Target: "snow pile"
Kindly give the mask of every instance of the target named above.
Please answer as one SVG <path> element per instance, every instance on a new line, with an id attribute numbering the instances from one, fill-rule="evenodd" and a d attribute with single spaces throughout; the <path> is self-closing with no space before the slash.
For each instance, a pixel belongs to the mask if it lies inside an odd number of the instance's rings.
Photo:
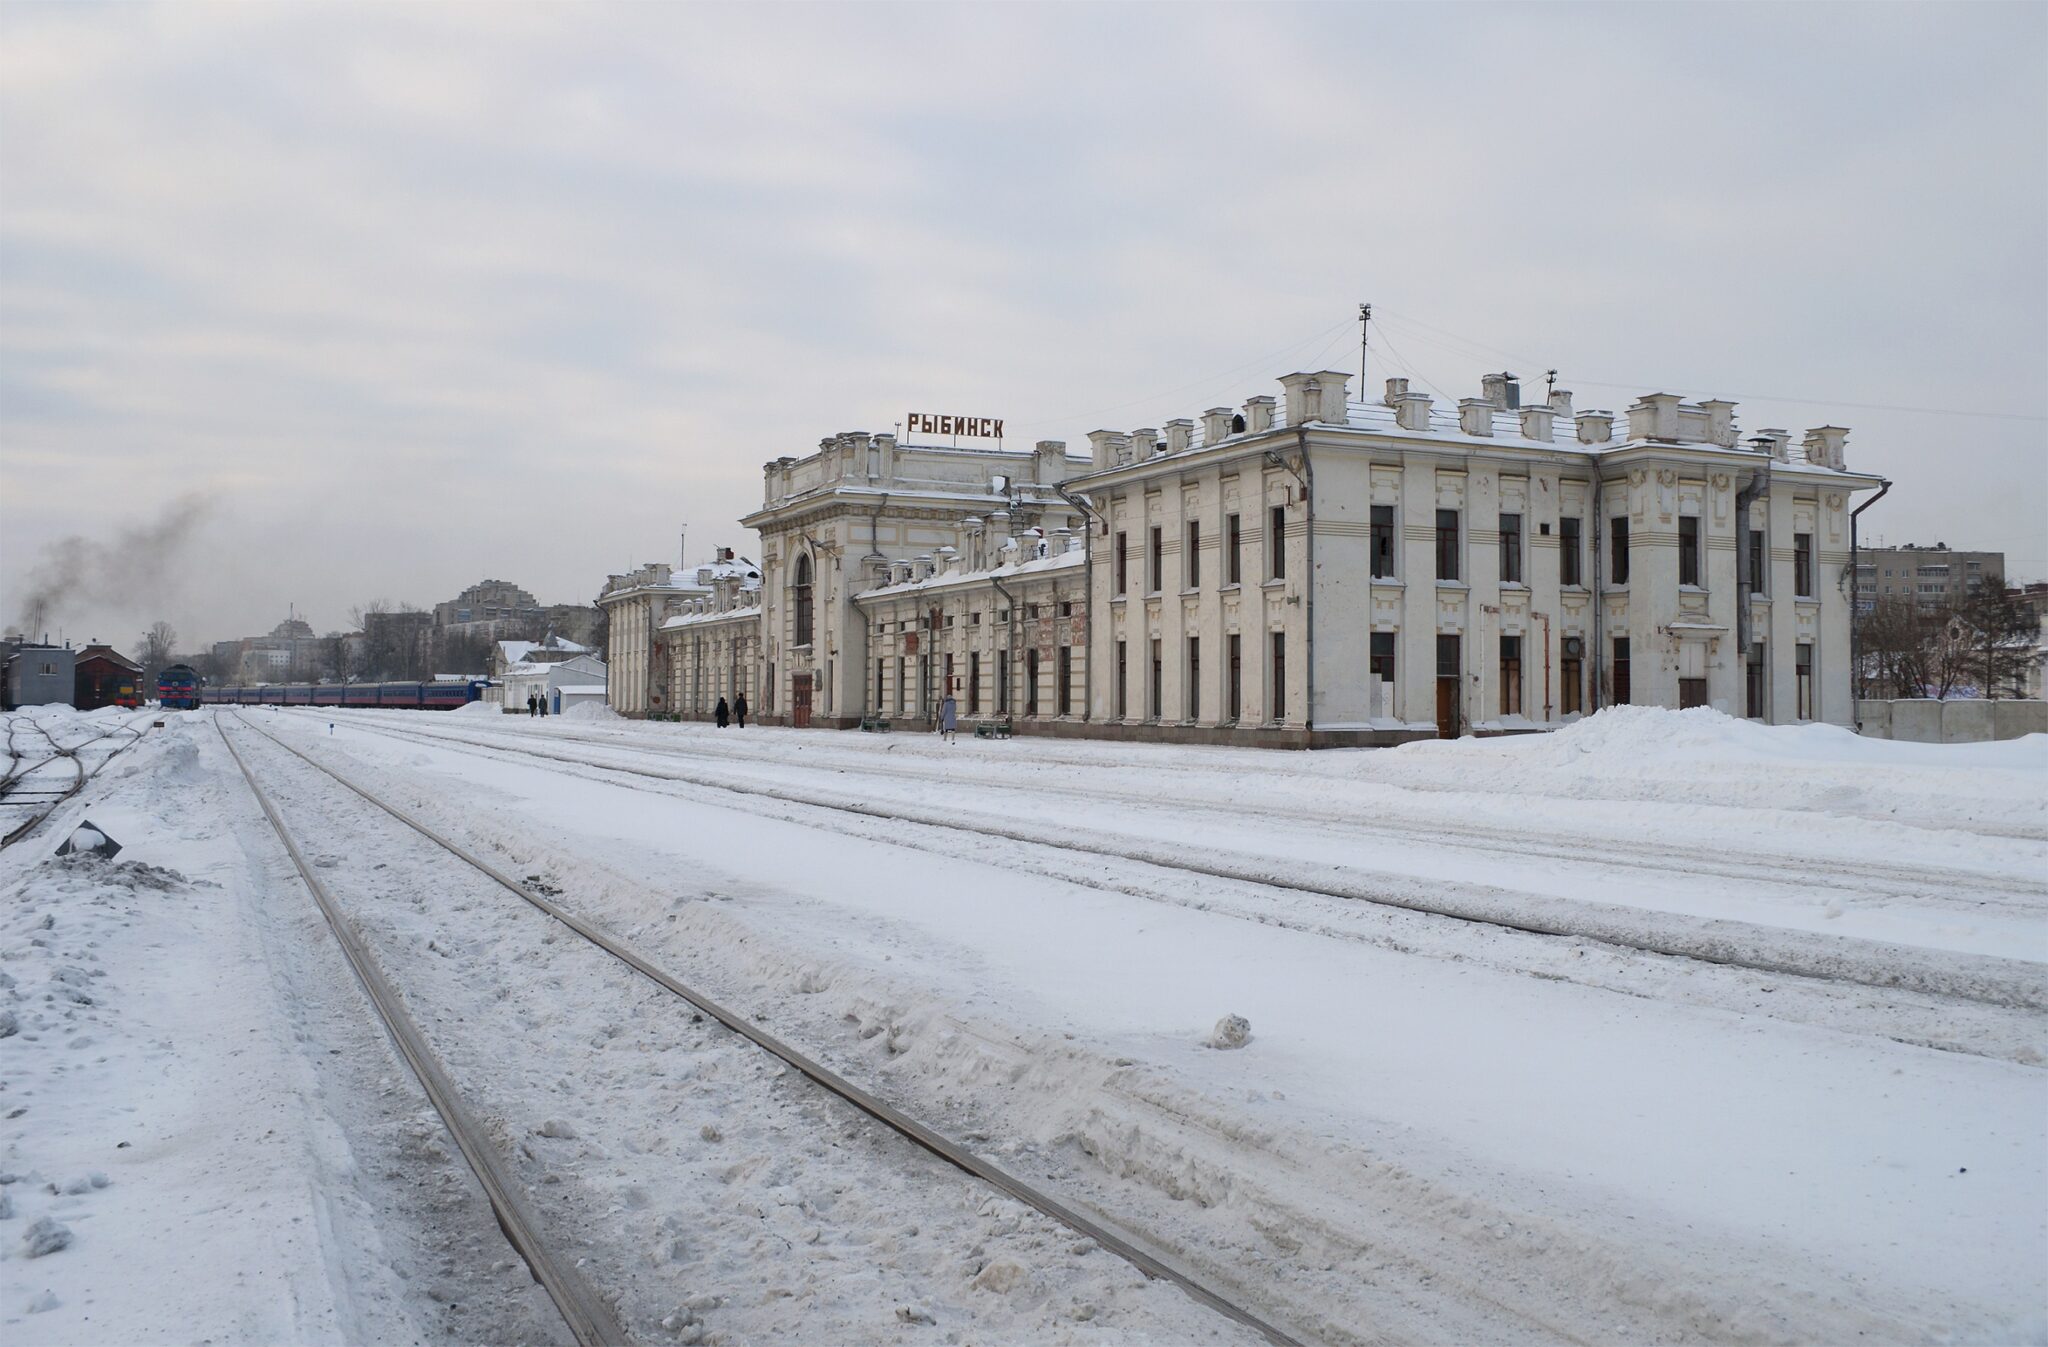
<path id="1" fill-rule="evenodd" d="M 560 718 L 575 721 L 620 721 L 625 719 L 607 705 L 593 698 L 568 706 L 561 714 Z"/>
<path id="2" fill-rule="evenodd" d="M 453 714 L 473 716 L 498 716 L 505 713 L 501 703 L 479 699 L 468 703 L 457 709 Z"/>
<path id="3" fill-rule="evenodd" d="M 2048 824 L 2048 736 L 2034 735 L 2012 741 L 1941 745 L 1870 739 L 1831 725 L 1771 726 L 1729 716 L 1711 708 L 1674 710 L 1626 705 L 1611 707 L 1552 734 L 1420 742 L 1357 757 L 1347 774 L 1355 778 L 1426 788 L 1588 799 L 1634 800 L 1883 814 L 1932 823 L 2038 829 Z"/>

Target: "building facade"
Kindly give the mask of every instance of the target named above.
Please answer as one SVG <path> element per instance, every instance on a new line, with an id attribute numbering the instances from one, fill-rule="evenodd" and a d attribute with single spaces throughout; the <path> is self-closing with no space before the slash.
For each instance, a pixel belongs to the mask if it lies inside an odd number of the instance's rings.
<path id="1" fill-rule="evenodd" d="M 649 563 L 627 574 L 610 576 L 597 602 L 607 615 L 609 639 L 607 702 L 619 715 L 708 720 L 720 695 L 730 700 L 743 692 L 756 705 L 760 687 L 760 567 L 729 548 L 719 547 L 710 561 L 679 573 L 664 563 Z"/>
<path id="2" fill-rule="evenodd" d="M 1377 404 L 1352 403 L 1343 372 L 1286 375 L 1280 402 L 1262 396 L 1165 429 L 1091 435 L 1094 470 L 1066 485 L 1096 513 L 1090 719 L 1142 737 L 1297 744 L 1390 743 L 1410 738 L 1557 728 L 1606 704 L 1704 705 L 1777 723 L 1816 719 L 1849 725 L 1849 497 L 1881 481 L 1844 470 L 1842 429 L 1822 426 L 1796 447 L 1783 430 L 1740 441 L 1731 404 L 1646 395 L 1620 420 L 1602 410 L 1573 414 L 1569 392 L 1524 407 L 1509 376 L 1489 376 L 1480 395 L 1443 410 L 1396 378 Z"/>
<path id="3" fill-rule="evenodd" d="M 613 613 L 615 709 L 699 715 L 738 688 L 767 723 L 850 727 L 870 718 L 927 726 L 949 690 L 963 720 L 1008 719 L 1021 732 L 1302 747 L 1556 729 L 1611 703 L 1711 707 L 1772 723 L 1854 723 L 1850 694 L 1851 520 L 1855 495 L 1883 484 L 1844 465 L 1845 429 L 1737 431 L 1734 403 L 1650 393 L 1624 412 L 1574 411 L 1568 391 L 1524 407 L 1512 376 L 1487 376 L 1478 395 L 1444 408 L 1396 378 L 1371 402 L 1352 399 L 1348 374 L 1326 370 L 1283 376 L 1278 397 L 1260 395 L 1158 428 L 1093 432 L 1085 460 L 1046 440 L 1027 452 L 912 444 L 853 431 L 822 441 L 817 454 L 765 464 L 764 506 L 741 522 L 762 534 L 758 602 L 684 595 L 658 567 L 615 578 L 602 600 Z"/>
<path id="4" fill-rule="evenodd" d="M 1997 591 L 2005 587 L 2005 558 L 2002 552 L 1954 552 L 1943 542 L 1930 547 L 1862 548 L 1857 554 L 1859 600 L 1865 611 L 1884 600 L 1905 599 L 1924 609 L 1943 609 L 1960 603 L 1978 589 Z"/>
<path id="5" fill-rule="evenodd" d="M 766 723 L 853 727 L 870 711 L 872 668 L 889 650 L 870 646 L 869 620 L 855 596 L 890 585 L 892 562 L 907 562 L 932 574 L 954 562 L 971 542 L 969 520 L 988 521 L 1000 514 L 1006 530 L 1040 529 L 1045 536 L 1079 527 L 1081 511 L 1060 493 L 1060 482 L 1085 468 L 1058 442 L 1042 442 L 1029 451 L 900 443 L 894 435 L 847 432 L 822 441 L 817 452 L 801 459 L 786 457 L 764 465 L 764 506 L 740 522 L 761 534 L 762 579 L 760 696 L 754 713 Z"/>

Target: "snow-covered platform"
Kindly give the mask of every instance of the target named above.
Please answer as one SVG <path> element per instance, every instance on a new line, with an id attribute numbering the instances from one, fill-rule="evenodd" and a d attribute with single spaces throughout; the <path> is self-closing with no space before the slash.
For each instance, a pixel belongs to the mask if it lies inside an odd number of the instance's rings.
<path id="1" fill-rule="evenodd" d="M 1126 1226 L 1313 1340 L 2027 1340 L 2048 1330 L 2048 738 L 1949 747 L 1864 740 L 1831 728 L 1765 729 L 1715 715 L 1619 708 L 1554 736 L 1304 755 L 1041 740 L 962 741 L 561 718 L 252 711 L 249 718 L 548 889 L 691 981 L 941 1129 Z M 0 1316 L 12 1340 L 357 1338 L 403 1327 L 433 1342 L 539 1322 L 523 1301 L 480 1323 L 387 1266 L 471 1217 L 446 1157 L 407 1148 L 378 1050 L 205 716 L 186 716 L 134 751 L 78 802 L 126 846 L 117 866 L 0 856 L 6 1008 L 16 1014 L 0 1148 L 13 1215 L 0 1224 Z M 594 1245 L 640 1292 L 672 1277 L 688 1333 L 764 1331 L 747 1258 L 676 1244 L 625 1191 Z M 1032 1302 L 1076 1284 L 1056 1253 L 1007 1250 L 999 1290 L 970 1256 L 860 1340 L 891 1343 L 922 1327 L 1043 1336 Z M 704 1146 L 687 1091 L 655 1104 L 623 1074 L 600 1137 L 550 1149 L 560 1182 L 583 1192 L 647 1145 Z M 335 847 L 334 872 L 407 904 L 404 929 L 453 958 L 512 960 L 488 906 L 412 892 L 392 857 Z M 1187 1323 L 1108 1282 L 1057 1321 L 1071 1342 L 1178 1340 Z M 576 1022 L 637 1013 L 614 983 L 547 964 L 540 1002 Z M 506 1115 L 560 1112 L 554 1074 L 528 1071 L 518 1042 L 502 1047 Z M 1672 957 L 1620 937 L 1706 929 L 1732 931 L 1729 960 Z M 787 1201 L 819 1203 L 799 1146 L 768 1162 Z M 1958 993 L 1886 981 L 1891 964 L 1982 975 Z M 406 1207 L 390 1173 L 443 1185 L 447 1210 Z M 31 1259 L 23 1233 L 44 1216 L 71 1232 L 69 1247 Z M 1838 952 L 1840 978 L 1783 972 L 1785 951 Z M 839 1315 L 858 1305 L 815 1277 L 780 1284 Z M 211 1211 L 202 1238 L 161 1239 L 174 1211 Z M 203 1331 L 149 1327 L 173 1305 Z M 1517 912 L 1590 933 L 1534 934 Z M 518 988 L 521 962 L 479 973 Z M 330 807 L 303 793 L 297 827 Z"/>

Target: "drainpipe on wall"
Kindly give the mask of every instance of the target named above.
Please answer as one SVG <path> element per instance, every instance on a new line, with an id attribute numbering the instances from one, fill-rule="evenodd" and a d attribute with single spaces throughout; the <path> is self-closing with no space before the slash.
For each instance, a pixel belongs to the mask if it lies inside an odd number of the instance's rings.
<path id="1" fill-rule="evenodd" d="M 1086 499 L 1069 492 L 1063 483 L 1054 483 L 1054 489 L 1071 506 L 1083 515 L 1085 532 L 1091 535 L 1084 549 L 1084 593 L 1086 597 L 1086 620 L 1084 650 L 1084 724 L 1092 720 L 1092 687 L 1096 670 L 1094 632 L 1097 605 L 1092 584 L 1093 564 L 1092 532 L 1086 521 L 1101 520 L 1104 537 L 1109 535 L 1108 521 L 1093 511 Z"/>
<path id="2" fill-rule="evenodd" d="M 1014 598 L 994 573 L 992 567 L 989 579 L 993 585 L 1009 605 L 1010 620 L 1006 633 L 1006 646 L 1011 660 L 1007 670 L 998 714 L 1014 723 L 1017 717 L 1014 694 L 1019 662 L 1016 649 L 1016 634 L 1022 620 L 1021 610 Z"/>
<path id="3" fill-rule="evenodd" d="M 1860 675 L 1860 643 L 1858 637 L 1860 618 L 1860 567 L 1858 557 L 1858 518 L 1863 511 L 1878 503 L 1890 490 L 1892 483 L 1887 479 L 1880 479 L 1881 485 L 1878 494 L 1851 512 L 1851 607 L 1850 654 L 1852 727 L 1860 734 L 1860 698 L 1857 694 Z"/>
<path id="4" fill-rule="evenodd" d="M 1748 665 L 1752 643 L 1751 597 L 1755 591 L 1756 577 L 1750 574 L 1750 549 L 1748 545 L 1750 510 L 1756 499 L 1769 495 L 1770 467 L 1767 459 L 1738 494 L 1736 503 L 1737 547 L 1737 667 L 1742 673 L 1746 716 L 1747 712 Z M 1765 534 L 1768 540 L 1768 520 Z"/>

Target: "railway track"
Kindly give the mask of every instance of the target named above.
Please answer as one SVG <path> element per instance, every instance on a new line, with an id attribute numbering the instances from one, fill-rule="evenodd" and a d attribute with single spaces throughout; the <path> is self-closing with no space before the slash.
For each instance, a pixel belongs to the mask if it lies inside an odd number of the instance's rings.
<path id="1" fill-rule="evenodd" d="M 1589 941 L 1633 952 L 1680 958 L 1761 973 L 1958 999 L 1993 1006 L 2048 1010 L 2048 969 L 2024 961 L 1940 952 L 1726 920 L 1678 917 L 1649 910 L 1557 899 L 1469 884 L 1424 884 L 1399 876 L 1317 866 L 1314 874 L 1280 860 L 1204 858 L 1178 848 L 1013 821 L 1000 821 L 850 796 L 739 782 L 728 776 L 593 760 L 550 744 L 483 743 L 457 734 L 360 722 L 356 727 L 402 741 L 463 747 L 486 755 L 538 759 L 698 788 L 731 799 L 773 800 L 866 819 L 896 822 L 1122 861 L 1273 890 L 1382 906 L 1531 935 Z"/>
<path id="2" fill-rule="evenodd" d="M 8 722 L 8 748 L 13 761 L 0 786 L 0 825 L 7 828 L 0 836 L 0 850 L 26 839 L 65 802 L 72 798 L 117 755 L 138 742 L 146 731 L 140 726 L 147 716 L 104 728 L 77 744 L 62 745 L 50 730 L 23 713 L 18 713 Z M 32 761 L 17 751 L 17 733 L 25 723 L 49 745 L 49 753 Z M 80 753 L 117 733 L 127 733 L 132 737 L 88 768 Z M 23 812 L 17 821 L 6 822 L 17 809 Z"/>
<path id="3" fill-rule="evenodd" d="M 929 1127 L 846 1078 L 758 1024 L 674 977 L 600 926 L 532 889 L 356 782 L 236 714 L 236 723 L 319 772 L 502 890 L 520 899 L 616 962 L 790 1068 L 834 1098 L 952 1166 L 1110 1252 L 1150 1278 L 1171 1283 L 1196 1303 L 1283 1347 L 1302 1347 L 1299 1340 L 1186 1270 Z M 552 1274 L 563 1293 L 541 1272 L 549 1259 L 545 1245 L 503 1174 L 487 1137 L 480 1132 L 374 959 L 295 840 L 218 718 L 216 725 L 266 815 L 335 932 L 390 1031 L 483 1184 L 502 1225 L 559 1307 L 580 1343 L 624 1341 L 622 1329 L 596 1312 L 604 1303 L 581 1279 L 556 1266 Z"/>

